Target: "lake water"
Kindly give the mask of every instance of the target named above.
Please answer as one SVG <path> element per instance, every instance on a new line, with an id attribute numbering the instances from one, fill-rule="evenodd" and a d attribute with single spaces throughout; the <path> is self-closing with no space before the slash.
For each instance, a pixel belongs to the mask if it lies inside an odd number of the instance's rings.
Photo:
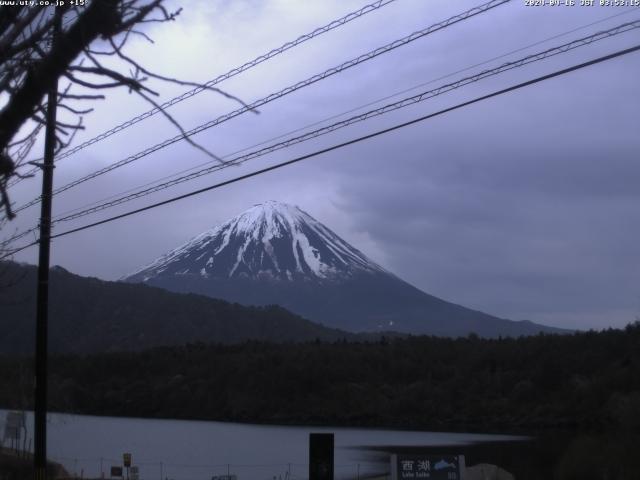
<path id="1" fill-rule="evenodd" d="M 50 414 L 48 418 L 48 457 L 64 465 L 69 472 L 86 477 L 100 477 L 102 471 L 108 479 L 111 465 L 121 465 L 123 452 L 131 452 L 134 464 L 139 466 L 141 480 L 208 480 L 215 475 L 236 474 L 239 480 L 270 480 L 288 477 L 294 480 L 308 477 L 308 438 L 310 432 L 333 432 L 335 436 L 335 478 L 350 478 L 389 471 L 387 464 L 376 462 L 366 451 L 381 446 L 425 447 L 452 446 L 452 453 L 457 453 L 454 447 L 478 443 L 518 440 L 511 436 L 344 428 L 284 427 L 201 421 L 161 420 L 88 416 L 63 414 Z M 28 439 L 33 436 L 33 416 L 28 413 Z M 0 422 L 4 422 L 6 411 L 0 409 Z"/>

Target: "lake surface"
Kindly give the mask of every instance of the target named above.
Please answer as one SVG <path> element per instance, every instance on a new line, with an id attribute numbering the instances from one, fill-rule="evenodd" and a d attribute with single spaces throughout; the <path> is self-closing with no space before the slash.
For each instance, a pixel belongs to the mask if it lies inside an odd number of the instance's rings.
<path id="1" fill-rule="evenodd" d="M 236 474 L 239 480 L 279 480 L 288 477 L 293 480 L 308 478 L 308 438 L 310 432 L 335 432 L 335 478 L 349 478 L 387 472 L 389 468 L 383 456 L 373 457 L 366 452 L 382 447 L 426 447 L 451 446 L 452 453 L 457 453 L 455 447 L 490 442 L 507 442 L 521 439 L 512 436 L 343 428 L 331 428 L 270 426 L 202 421 L 160 420 L 60 414 L 50 414 L 48 418 L 48 457 L 64 465 L 69 472 L 86 477 L 100 477 L 102 471 L 108 479 L 111 465 L 121 465 L 123 452 L 131 452 L 134 464 L 139 466 L 141 479 L 208 480 L 215 475 Z M 28 439 L 33 437 L 33 416 L 28 413 Z M 0 428 L 7 412 L 0 409 Z"/>

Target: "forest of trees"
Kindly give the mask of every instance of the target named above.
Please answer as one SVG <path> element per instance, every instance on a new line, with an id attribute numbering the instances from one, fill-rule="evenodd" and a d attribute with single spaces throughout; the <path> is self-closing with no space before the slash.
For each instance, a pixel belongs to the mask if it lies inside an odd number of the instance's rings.
<path id="1" fill-rule="evenodd" d="M 50 365 L 50 410 L 89 414 L 169 418 L 223 420 L 285 424 L 320 424 L 498 432 L 531 432 L 557 429 L 600 431 L 615 429 L 640 431 L 640 324 L 636 322 L 623 330 L 485 340 L 473 336 L 456 339 L 417 337 L 366 342 L 315 342 L 283 344 L 252 342 L 236 345 L 192 344 L 180 347 L 161 347 L 137 353 L 112 353 L 83 356 L 55 356 Z M 24 372 L 30 370 L 30 359 L 0 356 L 0 407 L 9 408 L 25 407 Z"/>

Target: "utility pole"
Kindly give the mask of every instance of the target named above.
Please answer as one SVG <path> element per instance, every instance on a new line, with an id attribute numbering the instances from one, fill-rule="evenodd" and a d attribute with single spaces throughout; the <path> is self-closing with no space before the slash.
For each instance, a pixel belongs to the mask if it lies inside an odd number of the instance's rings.
<path id="1" fill-rule="evenodd" d="M 48 103 L 47 107 L 44 158 L 42 166 L 43 174 L 41 205 L 37 294 L 36 325 L 35 378 L 34 464 L 36 480 L 46 480 L 47 445 L 46 432 L 47 397 L 48 315 L 48 303 L 51 221 L 53 172 L 54 164 L 56 114 L 57 106 L 58 82 L 55 78 L 48 93 Z M 62 9 L 54 7 L 54 19 L 51 44 L 51 51 L 55 49 L 58 35 L 61 28 Z"/>

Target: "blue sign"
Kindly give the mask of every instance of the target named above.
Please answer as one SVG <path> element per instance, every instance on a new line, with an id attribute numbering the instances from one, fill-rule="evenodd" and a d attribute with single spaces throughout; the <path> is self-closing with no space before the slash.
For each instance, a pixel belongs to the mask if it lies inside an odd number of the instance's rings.
<path id="1" fill-rule="evenodd" d="M 391 467 L 393 480 L 463 480 L 463 473 L 465 469 L 464 456 L 460 455 L 392 455 L 392 463 Z"/>

